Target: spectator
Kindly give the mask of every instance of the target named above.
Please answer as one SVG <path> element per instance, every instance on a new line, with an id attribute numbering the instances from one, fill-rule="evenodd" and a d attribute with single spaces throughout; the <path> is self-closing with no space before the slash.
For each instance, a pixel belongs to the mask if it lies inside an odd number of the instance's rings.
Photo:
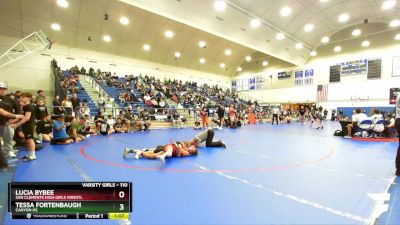
<path id="1" fill-rule="evenodd" d="M 65 115 L 69 115 L 68 116 L 72 115 L 73 106 L 71 101 L 67 95 L 66 95 L 63 101 L 62 102 L 62 106 L 64 109 Z"/>
<path id="2" fill-rule="evenodd" d="M 81 101 L 77 96 L 77 94 L 73 94 L 73 98 L 71 100 L 72 105 L 74 113 L 75 113 L 76 116 L 79 111 L 80 105 L 81 105 Z"/>
<path id="3" fill-rule="evenodd" d="M 353 135 L 352 131 L 357 130 L 360 123 L 368 118 L 366 114 L 361 112 L 363 111 L 360 108 L 356 109 L 355 113 L 352 117 L 352 124 L 349 124 L 347 128 L 348 128 L 348 135 L 344 137 L 347 138 L 351 138 Z"/>
<path id="4" fill-rule="evenodd" d="M 34 133 L 35 121 L 34 108 L 31 104 L 32 95 L 31 94 L 27 92 L 23 92 L 22 94 L 21 92 L 20 103 L 24 116 L 24 118 L 17 123 L 12 125 L 11 125 L 14 129 L 20 126 L 22 127 L 22 132 L 23 132 L 27 147 L 28 151 L 28 155 L 24 156 L 23 159 L 24 162 L 35 160 L 36 160 L 35 150 Z"/>
<path id="5" fill-rule="evenodd" d="M 35 118 L 40 119 L 46 117 L 44 116 L 48 114 L 48 112 L 47 108 L 44 104 L 44 102 L 41 98 L 37 103 L 37 105 L 35 107 Z"/>
<path id="6" fill-rule="evenodd" d="M 42 141 L 49 142 L 53 139 L 52 129 L 52 125 L 51 118 L 49 114 L 45 114 L 43 117 L 39 117 L 40 119 L 37 124 L 36 131 L 39 137 L 39 141 L 42 142 Z"/>
<path id="7" fill-rule="evenodd" d="M 57 115 L 56 118 L 53 123 L 53 139 L 52 144 L 70 144 L 74 141 L 67 135 L 66 128 L 67 127 L 71 125 L 70 123 L 65 123 L 65 120 L 64 115 L 60 114 L 62 115 Z"/>
<path id="8" fill-rule="evenodd" d="M 86 129 L 86 120 L 84 116 L 80 116 L 82 117 L 77 117 L 73 119 L 70 129 L 68 130 L 68 134 L 71 139 L 72 139 L 77 143 L 86 139 L 84 133 Z"/>
<path id="9" fill-rule="evenodd" d="M 59 115 L 64 113 L 64 110 L 62 106 L 61 105 L 61 101 L 60 103 L 59 96 L 57 95 L 55 95 L 53 101 L 53 110 L 54 114 Z"/>
<path id="10" fill-rule="evenodd" d="M 44 103 L 45 105 L 46 103 L 46 98 L 45 94 L 43 90 L 38 90 L 40 91 L 37 91 L 38 96 L 37 94 L 36 98 L 36 102 L 39 102 L 41 99 Z"/>

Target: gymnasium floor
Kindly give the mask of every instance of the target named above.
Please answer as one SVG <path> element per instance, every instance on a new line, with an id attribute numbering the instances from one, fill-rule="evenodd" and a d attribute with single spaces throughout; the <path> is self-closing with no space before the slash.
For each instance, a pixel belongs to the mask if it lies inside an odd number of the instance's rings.
<path id="1" fill-rule="evenodd" d="M 333 131 L 339 128 L 337 123 L 326 122 L 324 130 L 309 129 L 307 125 L 296 124 L 273 126 L 270 123 L 216 131 L 216 138 L 222 138 L 229 148 L 201 148 L 201 154 L 193 157 L 168 159 L 166 165 L 162 165 L 156 160 L 145 160 L 123 159 L 122 150 L 126 147 L 144 148 L 167 143 L 176 140 L 186 140 L 192 138 L 197 131 L 190 129 L 155 130 L 148 132 L 90 137 L 88 141 L 68 146 L 49 146 L 37 153 L 38 159 L 30 163 L 19 163 L 14 180 L 19 181 L 132 181 L 134 186 L 132 224 L 369 224 L 373 213 L 376 208 L 376 202 L 367 194 L 374 193 L 386 193 L 393 180 L 395 155 L 398 143 L 370 143 L 354 141 L 333 136 Z M 130 224 L 130 222 L 73 220 L 30 220 L 29 224 Z M 386 219 L 378 222 L 382 224 L 400 224 L 399 206 L 398 202 L 395 210 L 391 204 L 389 213 L 385 214 Z M 4 224 L 28 224 L 25 220 L 11 220 L 7 214 Z M 392 202 L 396 202 L 395 197 L 392 193 Z"/>

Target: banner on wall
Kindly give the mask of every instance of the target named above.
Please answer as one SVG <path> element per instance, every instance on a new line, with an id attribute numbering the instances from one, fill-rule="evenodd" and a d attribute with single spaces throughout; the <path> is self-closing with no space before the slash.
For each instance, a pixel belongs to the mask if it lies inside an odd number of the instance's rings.
<path id="1" fill-rule="evenodd" d="M 314 80 L 314 70 L 312 69 L 307 69 L 309 70 L 305 70 L 304 84 L 307 85 L 312 85 Z"/>
<path id="2" fill-rule="evenodd" d="M 304 85 L 303 84 L 303 71 L 295 71 L 295 85 L 298 86 Z"/>
<path id="3" fill-rule="evenodd" d="M 395 77 L 400 76 L 400 56 L 395 56 L 394 58 L 393 56 L 392 69 L 392 76 Z"/>
<path id="4" fill-rule="evenodd" d="M 356 60 L 343 62 L 339 65 L 341 65 L 341 74 L 342 76 L 351 75 L 358 75 L 365 74 L 367 73 L 368 61 L 367 59 L 362 59 L 360 60 Z"/>

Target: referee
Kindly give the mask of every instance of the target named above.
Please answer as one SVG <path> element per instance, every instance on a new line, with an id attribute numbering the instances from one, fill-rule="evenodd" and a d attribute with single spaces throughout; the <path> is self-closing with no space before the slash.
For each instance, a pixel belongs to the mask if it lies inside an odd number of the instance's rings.
<path id="1" fill-rule="evenodd" d="M 395 126 L 399 137 L 400 135 L 400 93 L 397 94 L 396 103 L 396 115 Z M 400 137 L 399 140 L 399 144 L 397 152 L 396 161 L 396 176 L 400 176 Z"/>

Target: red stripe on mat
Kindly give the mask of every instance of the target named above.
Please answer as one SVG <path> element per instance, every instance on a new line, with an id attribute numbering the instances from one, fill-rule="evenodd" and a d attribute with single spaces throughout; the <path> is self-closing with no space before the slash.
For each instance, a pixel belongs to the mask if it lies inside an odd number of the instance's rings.
<path id="1" fill-rule="evenodd" d="M 362 141 L 369 142 L 397 142 L 400 140 L 397 138 L 367 138 L 357 137 L 353 137 L 352 140 Z"/>

